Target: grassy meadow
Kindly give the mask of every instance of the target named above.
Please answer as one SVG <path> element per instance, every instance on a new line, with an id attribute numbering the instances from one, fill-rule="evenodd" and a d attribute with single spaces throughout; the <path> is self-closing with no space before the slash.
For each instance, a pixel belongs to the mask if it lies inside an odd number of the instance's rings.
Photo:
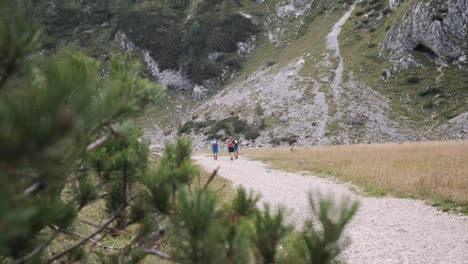
<path id="1" fill-rule="evenodd" d="M 361 145 L 337 146 L 306 148 L 288 148 L 243 150 L 242 154 L 248 153 L 254 158 L 271 164 L 274 168 L 293 171 L 304 171 L 325 176 L 334 176 L 343 181 L 349 181 L 363 188 L 368 194 L 377 196 L 386 195 L 423 199 L 445 211 L 452 209 L 468 214 L 468 141 L 449 141 L 445 142 L 434 142 L 395 144 Z"/>

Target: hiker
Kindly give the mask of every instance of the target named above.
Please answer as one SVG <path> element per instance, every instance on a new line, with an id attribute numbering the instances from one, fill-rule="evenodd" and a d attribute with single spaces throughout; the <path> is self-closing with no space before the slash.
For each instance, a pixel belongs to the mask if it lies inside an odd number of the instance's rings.
<path id="1" fill-rule="evenodd" d="M 234 151 L 235 159 L 238 159 L 238 157 L 239 143 L 237 139 L 235 139 L 234 142 Z"/>
<path id="2" fill-rule="evenodd" d="M 217 160 L 217 158 L 219 150 L 219 146 L 216 140 L 213 140 L 212 143 L 212 151 L 214 159 L 215 160 Z"/>
<path id="3" fill-rule="evenodd" d="M 233 160 L 234 148 L 234 144 L 232 139 L 229 139 L 229 141 L 227 145 L 229 154 L 231 160 Z"/>

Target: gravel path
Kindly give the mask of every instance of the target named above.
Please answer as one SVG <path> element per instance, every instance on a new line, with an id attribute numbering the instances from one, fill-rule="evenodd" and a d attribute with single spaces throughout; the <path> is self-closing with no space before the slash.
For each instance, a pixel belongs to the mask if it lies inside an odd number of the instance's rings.
<path id="1" fill-rule="evenodd" d="M 365 197 L 350 191 L 349 185 L 336 183 L 331 180 L 310 175 L 306 176 L 271 169 L 262 162 L 250 160 L 242 156 L 237 160 L 233 162 L 226 157 L 219 157 L 219 161 L 214 161 L 207 155 L 196 155 L 195 159 L 205 170 L 213 170 L 219 166 L 219 175 L 228 179 L 236 185 L 241 185 L 262 194 L 262 201 L 277 206 L 284 205 L 291 211 L 289 220 L 295 223 L 300 223 L 308 217 L 308 206 L 307 195 L 312 190 L 317 190 L 323 193 L 331 193 L 337 197 L 347 196 L 360 201 L 361 207 L 347 230 L 347 234 L 352 242 L 343 254 L 343 258 L 349 263 L 441 263 L 458 263 L 468 264 L 468 217 L 439 212 L 434 208 L 416 200 L 392 198 L 377 198 Z"/>

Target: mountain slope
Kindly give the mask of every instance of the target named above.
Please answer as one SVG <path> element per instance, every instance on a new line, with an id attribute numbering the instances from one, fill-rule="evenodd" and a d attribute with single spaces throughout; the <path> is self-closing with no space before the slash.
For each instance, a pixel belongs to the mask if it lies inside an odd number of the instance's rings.
<path id="1" fill-rule="evenodd" d="M 409 13 L 424 7 L 437 6 L 437 1 L 408 1 L 397 3 L 372 0 L 353 5 L 337 3 L 323 11 L 320 6 L 302 11 L 291 12 L 293 17 L 287 21 L 292 21 L 308 14 L 314 14 L 315 18 L 307 23 L 302 36 L 274 44 L 284 31 L 275 29 L 267 31 L 266 36 L 258 41 L 257 47 L 238 78 L 221 92 L 196 109 L 194 123 L 202 127 L 211 119 L 218 120 L 232 115 L 255 125 L 261 132 L 254 145 L 274 145 L 295 142 L 300 145 L 313 145 L 376 142 L 394 142 L 449 138 L 468 138 L 467 104 L 468 86 L 466 70 L 464 42 L 443 40 L 447 35 L 439 34 L 439 43 L 449 42 L 459 48 L 458 57 L 449 58 L 441 54 L 433 57 L 417 43 L 405 51 L 394 52 L 385 47 L 395 35 L 408 33 L 398 25 L 405 25 Z M 422 24 L 435 24 L 418 30 L 434 30 L 440 21 L 433 18 L 431 12 L 427 11 L 422 15 L 411 18 Z M 463 18 L 462 1 L 449 1 L 448 17 L 459 15 Z M 461 29 L 454 29 L 452 23 L 444 29 L 466 37 L 466 19 Z M 214 135 L 208 133 L 208 137 L 226 138 L 233 132 L 226 129 Z M 402 66 L 401 60 L 395 60 L 395 54 L 399 52 L 406 61 L 414 61 L 413 65 Z M 202 129 L 193 134 L 200 143 L 206 137 L 199 131 L 208 131 Z M 278 37 L 271 37 L 271 31 L 280 33 Z M 276 5 L 276 11 L 282 10 L 280 5 Z M 298 1 L 289 1 L 293 5 Z"/>
<path id="2" fill-rule="evenodd" d="M 236 0 L 169 0 L 122 2 L 110 4 L 106 1 L 51 1 L 37 9 L 43 12 L 42 20 L 47 26 L 51 48 L 73 45 L 106 62 L 116 52 L 127 52 L 149 66 L 147 73 L 169 89 L 167 98 L 142 118 L 142 124 L 155 145 L 162 146 L 164 141 L 186 133 L 194 136 L 197 146 L 204 146 L 207 140 L 214 138 L 241 137 L 244 143 L 257 146 L 294 144 L 301 145 L 314 145 L 442 139 L 468 139 L 468 107 L 467 40 L 468 10 L 465 0 L 406 0 L 364 0 L 357 3 L 350 0 L 274 0 L 270 1 Z M 65 17 L 73 18 L 65 23 Z"/>

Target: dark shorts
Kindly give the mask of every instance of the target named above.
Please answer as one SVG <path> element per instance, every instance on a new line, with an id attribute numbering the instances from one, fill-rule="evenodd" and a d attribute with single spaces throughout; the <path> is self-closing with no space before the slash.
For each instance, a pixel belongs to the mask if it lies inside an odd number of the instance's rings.
<path id="1" fill-rule="evenodd" d="M 232 147 L 233 148 L 228 148 L 229 153 L 230 153 L 234 152 L 234 148 Z"/>
<path id="2" fill-rule="evenodd" d="M 214 153 L 218 153 L 218 148 L 213 148 L 212 151 Z"/>

